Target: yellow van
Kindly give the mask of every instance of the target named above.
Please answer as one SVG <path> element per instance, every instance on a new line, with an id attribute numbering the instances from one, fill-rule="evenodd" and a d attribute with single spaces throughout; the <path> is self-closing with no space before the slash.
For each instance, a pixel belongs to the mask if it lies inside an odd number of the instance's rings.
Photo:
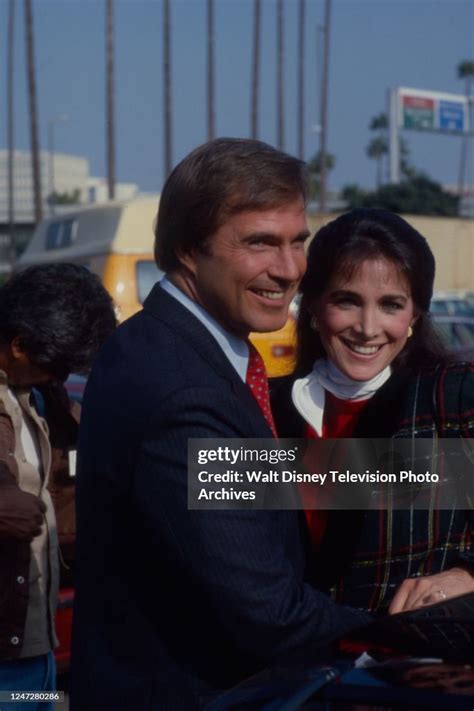
<path id="1" fill-rule="evenodd" d="M 18 270 L 34 264 L 57 262 L 71 262 L 85 266 L 98 275 L 114 300 L 119 320 L 123 321 L 138 311 L 154 283 L 161 278 L 162 273 L 155 264 L 152 251 L 154 239 L 153 227 L 157 212 L 159 196 L 140 198 L 125 202 L 112 202 L 80 208 L 52 216 L 42 221 L 35 231 L 27 248 L 18 261 Z M 291 317 L 281 331 L 265 334 L 253 334 L 251 338 L 263 357 L 270 376 L 282 375 L 292 371 L 294 350 L 294 321 Z"/>
<path id="2" fill-rule="evenodd" d="M 55 215 L 42 221 L 35 231 L 27 248 L 18 261 L 18 268 L 23 268 L 32 264 L 55 262 L 71 262 L 85 266 L 98 275 L 116 303 L 119 320 L 124 320 L 138 311 L 143 300 L 153 284 L 161 275 L 154 262 L 152 254 L 153 237 L 153 223 L 157 213 L 158 197 L 138 199 L 128 202 L 113 202 L 74 210 Z"/>

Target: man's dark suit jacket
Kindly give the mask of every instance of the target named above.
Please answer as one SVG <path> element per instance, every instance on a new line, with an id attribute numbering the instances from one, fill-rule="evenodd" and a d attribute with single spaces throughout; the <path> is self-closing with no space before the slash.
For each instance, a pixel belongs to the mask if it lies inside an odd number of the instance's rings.
<path id="1" fill-rule="evenodd" d="M 208 330 L 171 296 L 156 285 L 145 303 L 144 310 L 120 326 L 102 352 L 87 384 L 82 415 L 77 483 L 78 534 L 76 599 L 73 641 L 73 676 L 71 702 L 73 711 L 195 709 L 217 690 L 227 688 L 266 666 L 299 652 L 306 653 L 366 620 L 365 614 L 338 606 L 303 581 L 305 564 L 298 511 L 187 511 L 187 438 L 192 437 L 268 437 L 272 436 L 256 402 Z"/>

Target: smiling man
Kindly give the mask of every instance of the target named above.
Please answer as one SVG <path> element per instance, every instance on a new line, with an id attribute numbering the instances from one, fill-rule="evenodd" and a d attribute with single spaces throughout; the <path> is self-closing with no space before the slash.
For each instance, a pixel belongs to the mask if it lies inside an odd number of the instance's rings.
<path id="1" fill-rule="evenodd" d="M 245 378 L 258 357 L 247 341 L 250 331 L 270 332 L 283 326 L 306 265 L 304 245 L 308 232 L 305 214 L 306 174 L 303 163 L 262 143 L 243 139 L 218 139 L 195 150 L 176 167 L 164 186 L 157 218 L 155 252 L 158 265 L 167 274 L 146 299 L 143 311 L 122 325 L 103 352 L 90 378 L 84 401 L 78 479 L 78 579 L 74 629 L 72 706 L 77 710 L 199 709 L 209 697 L 263 668 L 296 653 L 308 652 L 366 620 L 358 611 L 336 606 L 304 581 L 305 562 L 298 511 L 195 511 L 187 509 L 187 441 L 193 437 L 271 438 L 273 425 L 268 403 L 255 398 Z"/>

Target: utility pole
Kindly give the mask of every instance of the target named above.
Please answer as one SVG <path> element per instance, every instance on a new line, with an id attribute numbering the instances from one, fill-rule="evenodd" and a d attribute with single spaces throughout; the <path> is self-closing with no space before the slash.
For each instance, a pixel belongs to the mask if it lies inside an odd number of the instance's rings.
<path id="1" fill-rule="evenodd" d="M 305 96 L 304 92 L 305 88 L 305 0 L 299 0 L 299 19 L 298 42 L 299 57 L 298 78 L 298 154 L 300 159 L 304 161 L 304 120 Z"/>
<path id="2" fill-rule="evenodd" d="M 278 0 L 277 5 L 277 146 L 280 150 L 284 150 L 284 62 L 283 16 L 283 0 Z"/>
<path id="3" fill-rule="evenodd" d="M 331 0 L 325 0 L 324 44 L 323 55 L 323 63 L 321 93 L 321 113 L 320 124 L 321 128 L 320 137 L 320 158 L 321 162 L 320 183 L 320 213 L 326 212 L 327 192 L 327 125 L 328 103 L 329 69 L 329 48 L 330 32 L 331 10 Z"/>
<path id="4" fill-rule="evenodd" d="M 16 257 L 15 223 L 14 204 L 14 37 L 15 15 L 15 0 L 9 0 L 8 32 L 7 45 L 7 135 L 8 157 L 8 206 L 9 244 L 9 257 L 10 267 L 12 271 L 15 265 Z"/>
<path id="5" fill-rule="evenodd" d="M 171 77 L 170 24 L 170 0 L 163 0 L 163 29 L 164 33 L 163 68 L 164 102 L 164 177 L 167 178 L 171 171 L 172 163 L 172 125 L 171 104 L 172 100 Z"/>
<path id="6" fill-rule="evenodd" d="M 112 201 L 115 197 L 115 133 L 114 110 L 114 29 L 113 0 L 106 0 L 106 129 L 107 161 L 108 199 Z"/>
<path id="7" fill-rule="evenodd" d="M 35 224 L 38 224 L 42 218 L 42 202 L 41 179 L 38 131 L 37 102 L 34 51 L 34 33 L 32 4 L 31 0 L 24 0 L 26 39 L 27 67 L 27 77 L 30 119 L 31 152 L 34 201 L 34 208 Z"/>
<path id="8" fill-rule="evenodd" d="M 254 34 L 252 66 L 252 85 L 251 108 L 251 137 L 256 140 L 258 136 L 258 111 L 259 89 L 260 59 L 261 13 L 261 0 L 254 0 Z"/>
<path id="9" fill-rule="evenodd" d="M 207 0 L 207 114 L 208 136 L 208 140 L 213 140 L 215 133 L 214 97 L 214 0 Z"/>

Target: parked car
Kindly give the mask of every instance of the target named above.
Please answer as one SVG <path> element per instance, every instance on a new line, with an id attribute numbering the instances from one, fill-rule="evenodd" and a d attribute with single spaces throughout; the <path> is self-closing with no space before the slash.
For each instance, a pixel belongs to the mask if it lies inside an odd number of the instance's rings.
<path id="1" fill-rule="evenodd" d="M 470 360 L 474 361 L 474 316 L 445 315 L 433 313 L 432 316 L 433 322 L 444 343 L 451 353 L 459 360 Z"/>
<path id="2" fill-rule="evenodd" d="M 444 292 L 435 292 L 432 299 L 430 309 L 432 314 L 439 314 L 455 316 L 470 316 L 474 317 L 474 309 L 473 292 L 459 291 L 448 291 Z"/>

